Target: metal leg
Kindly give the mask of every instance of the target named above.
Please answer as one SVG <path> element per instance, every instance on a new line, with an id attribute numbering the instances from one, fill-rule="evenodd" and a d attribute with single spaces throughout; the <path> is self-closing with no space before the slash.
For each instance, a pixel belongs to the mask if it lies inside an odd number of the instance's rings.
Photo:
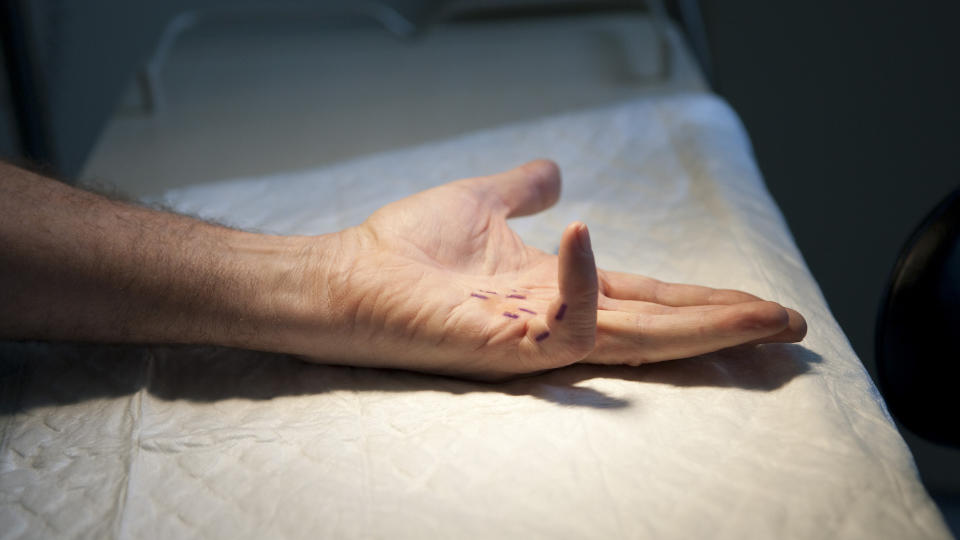
<path id="1" fill-rule="evenodd" d="M 53 168 L 55 172 L 59 172 L 50 135 L 49 112 L 44 81 L 36 53 L 27 30 L 28 26 L 29 6 L 24 2 L 12 0 L 0 3 L 0 51 L 6 55 L 7 73 L 3 74 L 9 78 L 10 89 L 18 132 L 19 143 L 22 154 L 28 161 Z"/>
<path id="2" fill-rule="evenodd" d="M 647 0 L 646 2 L 652 14 L 652 21 L 656 36 L 659 53 L 659 67 L 658 72 L 660 78 L 665 81 L 669 79 L 672 73 L 673 66 L 672 49 L 667 31 L 668 18 L 667 13 L 662 0 Z"/>
<path id="3" fill-rule="evenodd" d="M 153 55 L 137 76 L 138 87 L 140 92 L 142 106 L 145 112 L 153 114 L 161 113 L 165 106 L 165 101 L 161 83 L 161 69 L 178 37 L 184 32 L 196 24 L 200 16 L 194 11 L 188 11 L 175 16 L 163 31 L 156 49 Z"/>
<path id="4" fill-rule="evenodd" d="M 697 0 L 677 0 L 677 6 L 693 51 L 699 61 L 701 68 L 711 87 L 715 87 L 715 82 L 711 56 L 705 26 Z"/>

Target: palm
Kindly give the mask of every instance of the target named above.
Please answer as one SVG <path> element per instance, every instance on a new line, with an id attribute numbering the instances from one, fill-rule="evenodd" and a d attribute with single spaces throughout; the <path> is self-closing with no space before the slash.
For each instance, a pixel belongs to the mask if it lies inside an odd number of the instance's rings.
<path id="1" fill-rule="evenodd" d="M 559 176 L 550 162 L 535 162 L 496 177 L 464 180 L 440 186 L 383 207 L 355 231 L 366 240 L 353 266 L 374 270 L 375 275 L 362 274 L 351 286 L 361 289 L 354 324 L 355 331 L 373 337 L 368 364 L 488 378 L 553 368 L 579 361 L 635 364 L 697 354 L 769 336 L 775 341 L 796 339 L 796 327 L 790 336 L 778 335 L 788 331 L 787 310 L 744 293 L 664 284 L 645 278 L 596 270 L 590 248 L 583 249 L 579 224 L 571 225 L 563 235 L 559 257 L 527 246 L 507 225 L 508 217 L 536 212 L 553 204 L 559 194 Z M 716 335 L 703 340 L 704 326 L 712 326 Z M 644 335 L 637 333 L 640 327 L 652 329 Z M 678 302 L 667 306 L 671 294 Z M 667 296 L 666 304 L 655 296 Z M 729 304 L 742 304 L 738 311 Z"/>
<path id="2" fill-rule="evenodd" d="M 541 370 L 577 361 L 577 351 L 555 351 L 550 355 L 522 350 L 518 347 L 533 322 L 546 329 L 546 316 L 550 303 L 557 295 L 557 257 L 526 246 L 509 227 L 502 212 L 471 190 L 456 184 L 449 184 L 385 206 L 362 226 L 376 239 L 377 248 L 366 255 L 372 258 L 364 263 L 374 265 L 390 277 L 389 281 L 379 282 L 368 293 L 380 298 L 379 303 L 372 302 L 368 320 L 394 320 L 390 350 L 403 350 L 408 366 L 413 361 L 423 370 L 494 376 Z"/>

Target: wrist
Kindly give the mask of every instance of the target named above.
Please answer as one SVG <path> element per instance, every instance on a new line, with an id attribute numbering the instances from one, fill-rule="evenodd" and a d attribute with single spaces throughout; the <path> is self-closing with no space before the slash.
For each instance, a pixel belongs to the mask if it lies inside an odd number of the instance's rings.
<path id="1" fill-rule="evenodd" d="M 237 279 L 243 286 L 242 300 L 229 307 L 226 316 L 228 323 L 217 325 L 225 332 L 215 337 L 217 344 L 235 347 L 294 354 L 314 354 L 318 342 L 333 350 L 340 350 L 349 330 L 344 314 L 344 290 L 337 290 L 336 284 L 347 269 L 340 233 L 317 236 L 274 236 L 242 233 L 228 245 L 230 264 L 234 265 Z"/>

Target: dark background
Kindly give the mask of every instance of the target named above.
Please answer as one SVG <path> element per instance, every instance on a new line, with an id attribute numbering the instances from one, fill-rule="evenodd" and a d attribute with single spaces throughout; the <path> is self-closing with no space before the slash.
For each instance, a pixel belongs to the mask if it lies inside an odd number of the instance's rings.
<path id="1" fill-rule="evenodd" d="M 876 381 L 874 327 L 883 292 L 901 247 L 928 211 L 960 184 L 960 63 L 960 36 L 953 25 L 960 20 L 960 4 L 953 2 L 824 2 L 804 3 L 741 0 L 725 2 L 709 2 L 701 4 L 714 70 L 714 89 L 735 107 L 750 134 L 760 168 L 832 310 L 867 369 Z M 926 486 L 940 498 L 951 497 L 955 508 L 960 491 L 960 451 L 928 443 L 900 427 L 916 458 Z M 956 422 L 956 410 L 942 412 L 944 422 Z"/>
<path id="2" fill-rule="evenodd" d="M 952 2 L 885 3 L 880 2 L 778 3 L 743 1 L 704 4 L 703 8 L 715 69 L 715 90 L 730 101 L 749 130 L 761 169 L 833 311 L 865 364 L 872 369 L 874 317 L 881 293 L 900 247 L 925 213 L 960 182 L 960 107 L 956 106 L 960 88 L 960 36 L 951 25 L 960 19 L 960 4 Z"/>

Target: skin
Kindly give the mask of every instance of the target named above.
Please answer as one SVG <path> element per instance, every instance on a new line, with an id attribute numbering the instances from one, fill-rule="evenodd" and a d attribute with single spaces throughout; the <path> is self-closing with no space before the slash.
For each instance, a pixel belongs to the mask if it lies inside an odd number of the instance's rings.
<path id="1" fill-rule="evenodd" d="M 114 201 L 0 163 L 0 338 L 140 343 L 199 343 L 295 354 L 321 363 L 404 369 L 492 381 L 581 362 L 636 365 L 692 356 L 742 344 L 801 341 L 807 325 L 799 313 L 743 292 L 661 282 L 647 277 L 596 269 L 587 225 L 575 221 L 562 232 L 558 257 L 525 245 L 508 226 L 507 218 L 537 213 L 555 204 L 560 194 L 560 175 L 555 163 L 540 159 L 500 174 L 451 182 L 384 206 L 359 226 L 323 236 L 271 236 L 244 232 Z"/>

